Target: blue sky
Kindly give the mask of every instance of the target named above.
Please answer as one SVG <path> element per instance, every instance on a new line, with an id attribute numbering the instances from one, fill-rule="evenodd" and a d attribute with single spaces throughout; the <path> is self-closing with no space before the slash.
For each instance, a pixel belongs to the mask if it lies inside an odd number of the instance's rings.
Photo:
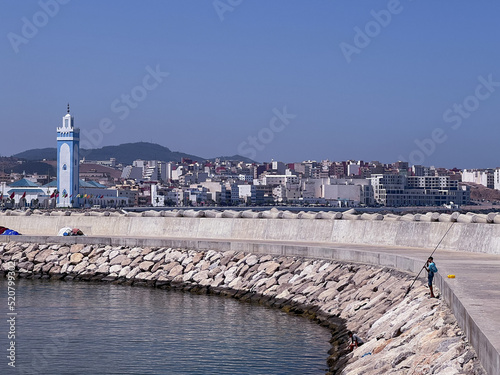
<path id="1" fill-rule="evenodd" d="M 403 159 L 418 164 L 463 168 L 499 166 L 500 114 L 500 3 L 496 1 L 411 1 L 217 0 L 213 1 L 173 0 L 136 1 L 58 0 L 25 1 L 5 0 L 0 3 L 0 120 L 2 135 L 0 155 L 7 156 L 32 148 L 56 147 L 56 131 L 69 101 L 85 146 L 99 147 L 137 141 L 151 141 L 175 150 L 207 157 L 240 153 L 260 161 L 344 160 L 355 159 L 391 162 Z"/>

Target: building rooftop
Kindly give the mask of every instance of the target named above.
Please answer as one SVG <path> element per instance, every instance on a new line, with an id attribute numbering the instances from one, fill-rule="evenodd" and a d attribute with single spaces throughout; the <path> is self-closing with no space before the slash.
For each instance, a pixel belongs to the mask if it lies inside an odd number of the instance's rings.
<path id="1" fill-rule="evenodd" d="M 53 187 L 57 187 L 57 180 L 54 180 L 49 183 L 42 186 L 42 187 L 47 188 Z"/>
<path id="2" fill-rule="evenodd" d="M 26 193 L 29 194 L 35 194 L 33 193 L 48 195 L 47 192 L 40 188 L 41 189 L 31 189 L 27 190 L 23 188 L 19 187 L 21 188 L 14 188 L 7 191 L 8 196 L 9 195 L 13 193 L 18 194 L 22 194 Z"/>
<path id="3" fill-rule="evenodd" d="M 33 182 L 24 178 L 22 179 L 8 185 L 13 188 L 22 187 L 40 187 L 40 185 Z"/>
<path id="4" fill-rule="evenodd" d="M 95 181 L 85 181 L 80 179 L 79 182 L 79 186 L 82 188 L 106 188 L 106 186 L 99 183 Z"/>

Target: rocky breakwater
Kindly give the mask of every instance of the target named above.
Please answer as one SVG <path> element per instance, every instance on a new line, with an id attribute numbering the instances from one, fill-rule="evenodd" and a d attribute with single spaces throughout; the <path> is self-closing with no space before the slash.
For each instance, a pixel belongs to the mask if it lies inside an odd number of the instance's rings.
<path id="1" fill-rule="evenodd" d="M 313 319 L 332 330 L 331 349 L 327 360 L 330 374 L 473 374 L 485 374 L 472 347 L 468 344 L 449 309 L 440 300 L 427 298 L 427 289 L 419 280 L 408 296 L 404 298 L 405 291 L 412 280 L 412 276 L 390 269 L 363 265 L 293 257 L 278 257 L 237 252 L 198 251 L 167 248 L 133 248 L 90 245 L 32 244 L 11 242 L 0 246 L 0 268 L 5 271 L 14 263 L 18 276 L 28 278 L 47 278 L 61 280 L 104 281 L 129 285 L 141 285 L 162 288 L 177 288 L 196 293 L 210 293 L 268 305 Z M 365 340 L 365 344 L 351 352 L 347 351 L 347 329 L 354 331 Z"/>

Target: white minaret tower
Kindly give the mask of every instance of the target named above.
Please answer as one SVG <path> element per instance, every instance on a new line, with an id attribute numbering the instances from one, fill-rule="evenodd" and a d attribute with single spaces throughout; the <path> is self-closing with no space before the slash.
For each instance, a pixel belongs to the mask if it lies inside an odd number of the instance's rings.
<path id="1" fill-rule="evenodd" d="M 68 103 L 67 113 L 62 120 L 62 126 L 57 128 L 57 188 L 58 194 L 57 203 L 57 207 L 80 207 L 78 196 L 79 192 L 79 151 L 80 129 L 74 127 L 74 119 L 70 114 L 70 109 Z"/>

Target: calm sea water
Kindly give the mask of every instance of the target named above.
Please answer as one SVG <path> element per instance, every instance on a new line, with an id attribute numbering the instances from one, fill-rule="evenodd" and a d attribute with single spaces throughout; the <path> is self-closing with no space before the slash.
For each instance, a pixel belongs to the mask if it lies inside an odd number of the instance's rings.
<path id="1" fill-rule="evenodd" d="M 77 282 L 54 282 L 35 280 L 16 280 L 16 369 L 10 368 L 5 354 L 8 350 L 7 282 L 3 277 L 0 281 L 0 348 L 4 355 L 0 356 L 0 374 L 148 374 L 325 374 L 329 347 L 329 331 L 303 318 L 288 315 L 278 310 L 239 302 L 232 299 L 148 288 Z"/>

